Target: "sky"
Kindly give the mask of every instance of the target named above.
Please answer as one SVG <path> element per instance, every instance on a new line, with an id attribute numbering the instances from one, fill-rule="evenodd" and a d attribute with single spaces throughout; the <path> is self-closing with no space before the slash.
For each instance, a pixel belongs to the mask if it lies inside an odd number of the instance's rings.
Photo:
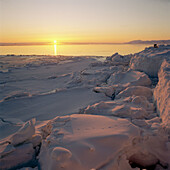
<path id="1" fill-rule="evenodd" d="M 119 43 L 134 40 L 165 40 L 170 39 L 170 0 L 0 0 L 0 42 L 3 43 L 36 42 L 54 42 L 55 39 L 58 42 L 96 42 L 101 43 L 112 42 Z"/>

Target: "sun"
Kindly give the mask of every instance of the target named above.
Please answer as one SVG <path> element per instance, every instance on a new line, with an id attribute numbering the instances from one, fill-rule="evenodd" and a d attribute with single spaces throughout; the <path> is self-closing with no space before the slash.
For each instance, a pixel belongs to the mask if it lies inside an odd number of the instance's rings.
<path id="1" fill-rule="evenodd" d="M 58 41 L 54 40 L 54 44 L 58 43 L 56 42 Z"/>

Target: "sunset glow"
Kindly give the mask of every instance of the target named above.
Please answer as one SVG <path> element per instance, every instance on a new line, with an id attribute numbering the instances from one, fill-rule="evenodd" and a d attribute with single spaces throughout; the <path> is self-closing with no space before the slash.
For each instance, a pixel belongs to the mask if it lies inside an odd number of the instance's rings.
<path id="1" fill-rule="evenodd" d="M 119 43 L 138 39 L 147 40 L 151 40 L 170 39 L 170 24 L 169 20 L 170 14 L 170 0 L 123 0 L 119 1 L 115 0 L 88 0 L 84 1 L 76 0 L 65 0 L 61 1 L 57 0 L 12 0 L 0 0 L 0 42 L 2 43 L 37 42 L 55 42 L 54 37 L 57 37 L 57 41 L 61 43 L 66 42 L 73 42 L 77 43 L 88 42 L 117 42 Z"/>
<path id="2" fill-rule="evenodd" d="M 133 170 L 170 169 L 170 144 L 168 136 L 170 131 L 170 111 L 169 107 L 170 93 L 170 0 L 0 0 L 0 132 L 0 169 L 44 170 Z"/>

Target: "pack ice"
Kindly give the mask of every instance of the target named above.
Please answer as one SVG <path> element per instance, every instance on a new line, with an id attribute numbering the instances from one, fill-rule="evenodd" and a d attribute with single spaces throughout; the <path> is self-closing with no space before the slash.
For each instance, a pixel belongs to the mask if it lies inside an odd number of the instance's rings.
<path id="1" fill-rule="evenodd" d="M 103 61 L 90 60 L 88 57 L 86 60 L 90 61 L 86 67 L 81 70 L 74 71 L 75 74 L 67 75 L 67 80 L 63 79 L 63 86 L 71 91 L 73 96 L 77 87 L 81 89 L 86 88 L 90 89 L 89 95 L 95 94 L 100 96 L 97 101 L 93 100 L 88 104 L 77 111 L 73 113 L 70 106 L 74 101 L 70 104 L 64 103 L 65 107 L 70 107 L 70 114 L 57 115 L 54 119 L 42 121 L 37 120 L 37 124 L 34 118 L 23 123 L 20 129 L 14 133 L 0 141 L 0 169 L 31 169 L 52 170 L 69 169 L 80 170 L 134 170 L 147 169 L 162 170 L 166 170 L 170 169 L 170 97 L 170 46 L 166 46 L 162 45 L 157 48 L 150 47 L 136 54 L 123 56 L 117 53 L 107 58 Z M 75 57 L 72 65 L 75 61 L 80 63 L 81 59 Z M 87 98 L 80 96 L 81 100 L 87 101 Z M 69 63 L 65 62 L 62 67 Z"/>

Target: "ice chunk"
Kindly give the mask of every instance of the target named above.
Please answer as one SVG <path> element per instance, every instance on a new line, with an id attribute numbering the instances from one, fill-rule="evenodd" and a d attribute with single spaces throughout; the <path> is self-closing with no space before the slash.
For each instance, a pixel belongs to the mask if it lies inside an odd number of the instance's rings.
<path id="1" fill-rule="evenodd" d="M 129 55 L 127 55 L 123 56 L 117 53 L 113 54 L 111 57 L 107 57 L 106 60 L 108 63 L 115 65 L 126 65 L 124 66 L 128 65 L 132 56 L 131 54 Z"/>
<path id="2" fill-rule="evenodd" d="M 137 96 L 133 96 L 125 98 L 124 98 L 120 100 L 108 101 L 104 101 L 91 105 L 84 109 L 83 113 L 86 114 L 105 115 L 113 116 L 124 117 L 134 119 L 140 119 L 147 118 L 154 112 L 154 108 L 153 104 L 148 102 L 148 101 L 145 97 Z M 140 101 L 142 102 L 139 102 Z"/>
<path id="3" fill-rule="evenodd" d="M 165 60 L 162 64 L 161 68 L 158 75 L 159 79 L 159 81 L 155 89 L 154 90 L 154 99 L 156 103 L 158 111 L 162 119 L 164 128 L 170 133 L 170 64 L 166 61 Z"/>
<path id="4" fill-rule="evenodd" d="M 6 155 L 0 159 L 0 169 L 8 169 L 16 167 L 23 164 L 27 163 L 32 160 L 33 157 L 35 152 L 33 148 L 33 145 L 30 143 L 26 144 L 25 144 L 15 147 L 15 150 L 12 152 Z"/>
<path id="5" fill-rule="evenodd" d="M 109 97 L 113 97 L 113 96 L 115 92 L 115 88 L 111 86 L 106 87 L 108 86 L 104 87 L 96 87 L 92 90 L 95 92 L 99 93 L 103 93 L 107 96 Z"/>
<path id="6" fill-rule="evenodd" d="M 123 72 L 113 73 L 110 77 L 107 82 L 110 85 L 118 85 L 127 86 L 125 87 L 130 86 L 147 86 L 151 85 L 151 81 L 148 76 L 144 73 L 137 71 L 130 70 L 126 72 Z"/>
<path id="7" fill-rule="evenodd" d="M 116 99 L 118 99 L 134 95 L 137 96 L 145 96 L 150 102 L 152 99 L 152 94 L 153 94 L 151 89 L 143 86 L 130 86 L 132 87 L 128 87 L 124 90 L 119 93 L 116 97 Z"/>
<path id="8" fill-rule="evenodd" d="M 158 72 L 163 61 L 165 59 L 169 60 L 170 58 L 170 46 L 167 46 L 167 48 L 161 47 L 156 49 L 152 48 L 145 49 L 145 50 L 139 53 L 132 57 L 131 61 L 130 62 L 130 68 L 135 70 L 142 71 L 149 75 L 149 76 L 156 77 L 157 77 L 158 73 Z"/>
<path id="9" fill-rule="evenodd" d="M 27 122 L 14 134 L 10 137 L 9 141 L 10 141 L 12 145 L 17 145 L 26 141 L 30 139 L 31 139 L 31 138 L 35 133 L 35 125 L 34 127 L 35 123 L 35 119 L 33 119 Z"/>

